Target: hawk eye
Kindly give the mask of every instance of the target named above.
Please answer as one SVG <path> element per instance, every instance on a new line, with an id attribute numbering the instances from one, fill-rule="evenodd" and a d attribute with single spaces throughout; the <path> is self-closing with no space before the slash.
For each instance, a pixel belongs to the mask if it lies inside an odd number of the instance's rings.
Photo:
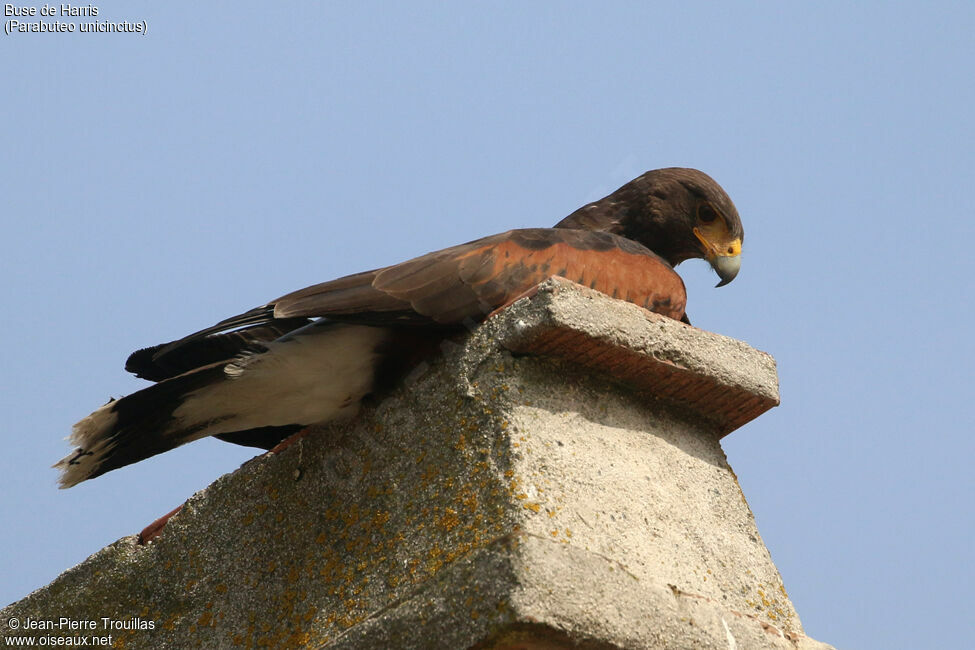
<path id="1" fill-rule="evenodd" d="M 715 210 L 708 204 L 704 203 L 698 207 L 698 218 L 700 222 L 707 223 L 713 222 L 718 216 Z"/>

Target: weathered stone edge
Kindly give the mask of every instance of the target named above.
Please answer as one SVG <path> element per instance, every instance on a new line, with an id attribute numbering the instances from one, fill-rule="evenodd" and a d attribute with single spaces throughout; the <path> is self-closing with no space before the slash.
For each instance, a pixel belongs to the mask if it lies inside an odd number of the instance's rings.
<path id="1" fill-rule="evenodd" d="M 478 650 L 500 649 L 527 639 L 580 648 L 621 648 L 650 650 L 681 647 L 804 650 L 828 650 L 833 647 L 804 636 L 793 636 L 746 614 L 729 610 L 709 599 L 682 592 L 672 585 L 638 580 L 619 563 L 598 554 L 550 540 L 522 534 L 503 537 L 446 567 L 438 576 L 421 586 L 411 597 L 377 613 L 321 647 L 348 650 L 366 647 L 424 648 L 429 647 L 466 647 L 478 641 Z"/>
<path id="2" fill-rule="evenodd" d="M 516 353 L 548 354 L 581 364 L 653 396 L 685 406 L 701 417 L 715 422 L 720 433 L 725 435 L 780 403 L 775 359 L 741 341 L 692 327 L 554 276 L 537 287 L 537 291 L 497 313 L 476 331 L 473 338 L 500 345 Z"/>

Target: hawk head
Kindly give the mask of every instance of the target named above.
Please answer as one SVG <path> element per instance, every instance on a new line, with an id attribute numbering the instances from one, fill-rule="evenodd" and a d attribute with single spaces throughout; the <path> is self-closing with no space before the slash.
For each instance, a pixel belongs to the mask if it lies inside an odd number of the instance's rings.
<path id="1" fill-rule="evenodd" d="M 691 168 L 666 168 L 647 172 L 604 198 L 583 206 L 558 223 L 555 227 L 607 231 L 640 242 L 674 266 L 687 259 L 697 258 L 706 259 L 720 278 L 719 287 L 732 281 L 739 271 L 743 229 L 737 210 L 727 193 L 707 174 Z"/>

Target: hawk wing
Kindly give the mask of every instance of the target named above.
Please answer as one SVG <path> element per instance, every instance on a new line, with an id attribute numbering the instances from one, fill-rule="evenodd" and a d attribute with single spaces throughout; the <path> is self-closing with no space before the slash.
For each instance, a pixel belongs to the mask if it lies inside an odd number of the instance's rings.
<path id="1" fill-rule="evenodd" d="M 676 319 L 683 317 L 686 298 L 683 282 L 667 262 L 639 243 L 610 233 L 570 229 L 540 228 L 513 230 L 424 255 L 396 265 L 348 276 L 301 289 L 179 340 L 138 351 L 129 357 L 125 368 L 139 376 L 156 381 L 257 348 L 319 318 L 370 325 L 447 327 L 482 319 L 554 274 Z"/>

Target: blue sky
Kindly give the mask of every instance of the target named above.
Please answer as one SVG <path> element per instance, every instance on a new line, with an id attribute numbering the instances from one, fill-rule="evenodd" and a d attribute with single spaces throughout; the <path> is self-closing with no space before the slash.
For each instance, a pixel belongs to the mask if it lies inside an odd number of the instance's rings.
<path id="1" fill-rule="evenodd" d="M 0 159 L 3 370 L 4 452 L 0 457 L 0 606 L 17 599 L 121 536 L 132 534 L 253 454 L 209 439 L 61 492 L 49 466 L 64 454 L 70 425 L 106 400 L 140 387 L 121 367 L 129 351 L 188 333 L 299 287 L 515 227 L 546 226 L 651 167 L 694 166 L 713 175 L 735 200 L 746 228 L 743 269 L 734 283 L 717 291 L 704 262 L 682 264 L 694 325 L 741 339 L 777 357 L 783 404 L 725 439 L 724 446 L 809 635 L 845 648 L 961 647 L 970 642 L 973 513 L 972 300 L 975 164 L 975 5 L 968 3 L 632 3 L 492 3 L 490 8 L 439 4 L 319 3 L 281 10 L 262 2 L 177 5 L 100 2 L 98 20 L 147 21 L 148 34 L 15 34 L 0 38 L 3 155 Z"/>

